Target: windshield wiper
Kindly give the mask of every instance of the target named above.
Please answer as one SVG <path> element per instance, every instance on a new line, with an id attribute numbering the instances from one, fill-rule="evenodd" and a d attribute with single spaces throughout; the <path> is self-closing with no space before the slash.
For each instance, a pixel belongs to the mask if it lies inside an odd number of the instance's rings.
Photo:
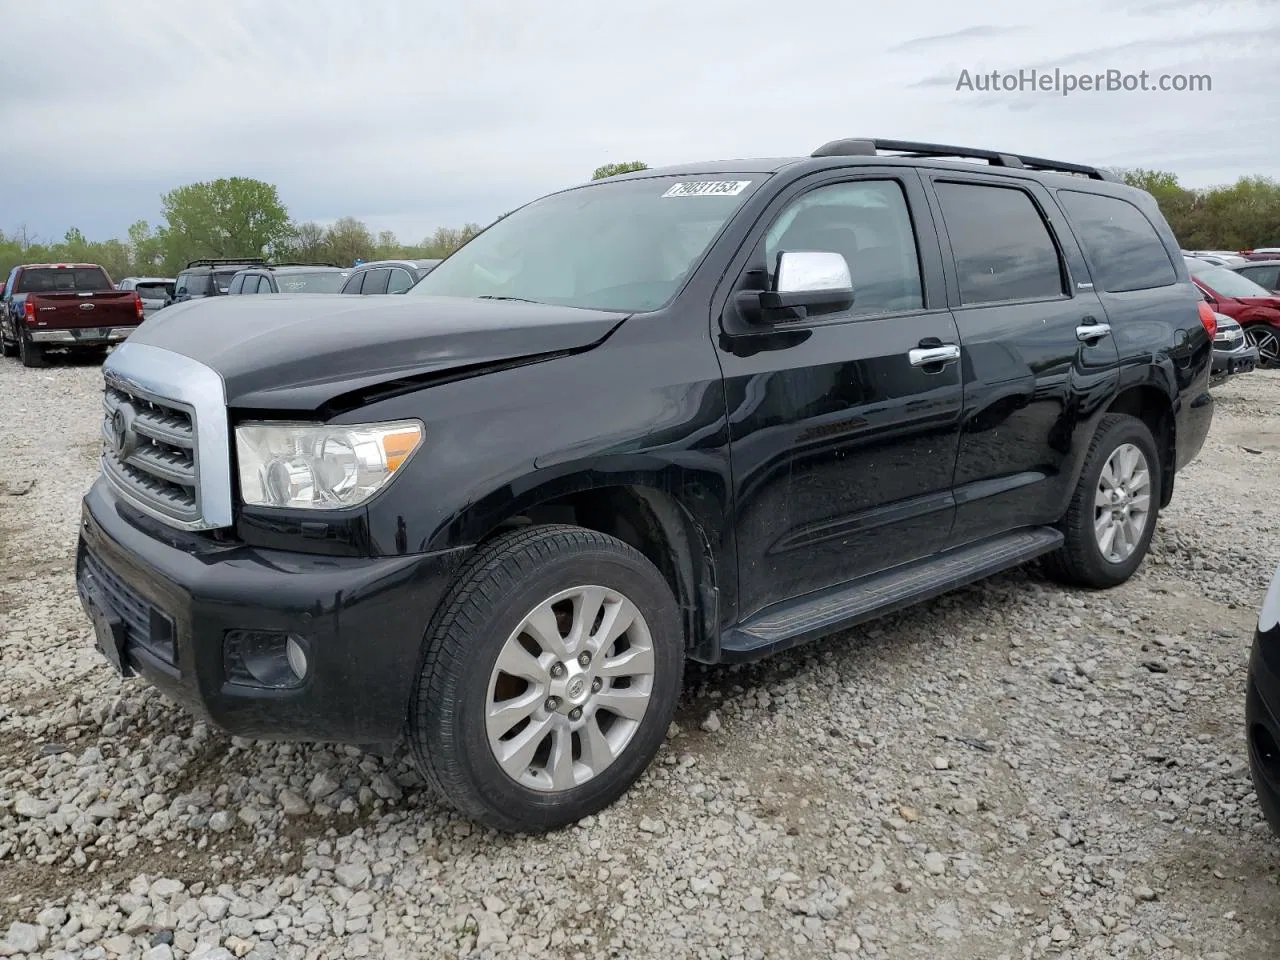
<path id="1" fill-rule="evenodd" d="M 519 297 L 491 295 L 481 295 L 476 297 L 476 299 L 481 299 L 503 301 L 524 302 L 534 304 L 540 304 L 543 302 Z"/>

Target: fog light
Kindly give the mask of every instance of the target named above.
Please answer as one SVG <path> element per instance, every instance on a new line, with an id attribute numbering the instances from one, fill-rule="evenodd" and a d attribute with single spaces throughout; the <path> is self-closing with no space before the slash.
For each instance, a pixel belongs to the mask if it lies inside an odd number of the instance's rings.
<path id="1" fill-rule="evenodd" d="M 235 685 L 275 689 L 285 689 L 299 686 L 306 674 L 308 666 L 303 640 L 283 632 L 248 630 L 230 630 L 224 636 L 224 669 L 227 681 Z"/>
<path id="2" fill-rule="evenodd" d="M 288 665 L 299 680 L 305 679 L 308 668 L 308 661 L 304 649 L 291 635 L 286 642 L 286 654 Z"/>

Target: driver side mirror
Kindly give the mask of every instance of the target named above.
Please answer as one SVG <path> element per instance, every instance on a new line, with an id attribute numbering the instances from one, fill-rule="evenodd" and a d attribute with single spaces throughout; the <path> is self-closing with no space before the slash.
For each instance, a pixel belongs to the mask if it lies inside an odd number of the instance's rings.
<path id="1" fill-rule="evenodd" d="M 772 289 L 757 293 L 760 321 L 766 323 L 784 322 L 804 319 L 812 315 L 847 310 L 854 302 L 854 291 L 849 267 L 842 254 L 824 251 L 787 251 L 779 254 Z"/>

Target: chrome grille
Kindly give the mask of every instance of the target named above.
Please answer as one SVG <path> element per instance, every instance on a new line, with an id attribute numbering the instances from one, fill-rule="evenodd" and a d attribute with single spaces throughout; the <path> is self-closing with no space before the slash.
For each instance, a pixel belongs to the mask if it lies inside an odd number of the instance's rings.
<path id="1" fill-rule="evenodd" d="M 118 379 L 108 379 L 104 389 L 102 433 L 104 475 L 127 497 L 145 508 L 183 524 L 196 523 L 201 519 L 194 411 L 185 404 L 147 394 Z"/>

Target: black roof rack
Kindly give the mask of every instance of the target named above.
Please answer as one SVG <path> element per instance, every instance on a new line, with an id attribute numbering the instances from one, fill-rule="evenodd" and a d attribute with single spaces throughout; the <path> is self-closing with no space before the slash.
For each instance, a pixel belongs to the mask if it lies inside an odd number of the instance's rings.
<path id="1" fill-rule="evenodd" d="M 190 261 L 186 264 L 186 269 L 205 266 L 236 265 L 250 266 L 255 265 L 265 265 L 265 260 L 260 257 L 242 257 L 238 258 L 203 258 Z"/>
<path id="2" fill-rule="evenodd" d="M 903 156 L 926 158 L 965 158 L 986 160 L 989 165 L 1017 169 L 1027 169 L 1060 172 L 1086 176 L 1092 179 L 1115 181 L 1116 177 L 1107 171 L 1092 166 L 1058 161 L 1024 155 L 973 148 L 919 142 L 864 138 L 833 140 L 814 151 L 812 157 L 863 156 L 877 156 L 883 150 Z"/>

